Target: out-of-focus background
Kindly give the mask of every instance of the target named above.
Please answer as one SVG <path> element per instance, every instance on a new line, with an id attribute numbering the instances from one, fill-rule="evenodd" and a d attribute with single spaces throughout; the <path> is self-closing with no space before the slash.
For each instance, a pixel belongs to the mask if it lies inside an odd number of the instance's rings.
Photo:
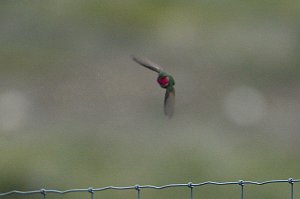
<path id="1" fill-rule="evenodd" d="M 123 186 L 138 184 L 149 184 L 160 185 L 172 183 L 202 182 L 209 180 L 221 181 L 286 179 L 300 176 L 300 134 L 300 55 L 300 1 L 287 0 L 245 1 L 230 0 L 226 1 L 153 1 L 143 0 L 109 1 L 54 0 L 50 1 L 0 1 L 0 192 L 46 188 L 60 189 L 98 187 L 110 185 Z M 165 117 L 162 110 L 164 91 L 156 82 L 156 74 L 134 63 L 130 58 L 131 54 L 145 56 L 164 67 L 176 79 L 176 115 L 170 120 Z M 247 194 L 256 198 L 282 198 L 288 194 L 288 187 L 270 185 L 248 190 Z M 203 195 L 207 198 L 215 198 L 219 196 L 239 197 L 238 187 L 208 187 L 196 189 L 195 196 Z M 183 198 L 188 196 L 188 190 L 182 189 L 143 192 L 143 198 Z M 96 197 L 121 198 L 135 198 L 135 192 L 98 192 Z M 87 195 L 71 194 L 63 198 L 83 198 Z"/>

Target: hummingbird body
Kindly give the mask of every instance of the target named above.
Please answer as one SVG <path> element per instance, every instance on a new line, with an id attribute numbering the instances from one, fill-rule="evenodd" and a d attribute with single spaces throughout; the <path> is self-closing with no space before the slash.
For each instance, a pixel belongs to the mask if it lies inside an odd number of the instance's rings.
<path id="1" fill-rule="evenodd" d="M 175 87 L 174 89 L 175 82 L 174 78 L 169 74 L 163 71 L 162 70 L 160 66 L 154 63 L 149 61 L 150 60 L 135 58 L 137 57 L 132 56 L 132 59 L 141 65 L 153 71 L 158 73 L 157 81 L 160 86 L 166 90 L 164 101 L 164 114 L 170 118 L 172 117 L 174 112 L 175 98 Z"/>
<path id="2" fill-rule="evenodd" d="M 158 77 L 157 80 L 157 81 L 161 87 L 167 89 L 171 89 L 175 84 L 174 78 L 170 75 L 168 75 L 168 74 L 164 72 L 160 72 Z"/>

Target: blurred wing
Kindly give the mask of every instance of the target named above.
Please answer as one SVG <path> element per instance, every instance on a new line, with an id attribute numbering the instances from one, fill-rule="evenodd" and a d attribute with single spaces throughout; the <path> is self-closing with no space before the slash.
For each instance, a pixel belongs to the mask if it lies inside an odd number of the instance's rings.
<path id="1" fill-rule="evenodd" d="M 162 70 L 160 66 L 156 64 L 145 58 L 144 59 L 138 58 L 132 55 L 133 56 L 131 56 L 134 61 L 143 66 L 149 69 L 158 73 Z"/>
<path id="2" fill-rule="evenodd" d="M 173 116 L 175 104 L 175 88 L 173 87 L 171 91 L 168 91 L 168 89 L 166 89 L 165 97 L 164 102 L 164 111 L 165 115 L 169 117 L 170 119 Z"/>

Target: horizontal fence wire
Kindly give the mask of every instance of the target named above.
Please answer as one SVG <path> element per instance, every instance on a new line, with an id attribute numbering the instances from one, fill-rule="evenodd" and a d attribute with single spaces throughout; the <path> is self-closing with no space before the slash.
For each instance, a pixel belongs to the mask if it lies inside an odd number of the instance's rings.
<path id="1" fill-rule="evenodd" d="M 15 190 L 7 192 L 0 193 L 0 197 L 3 197 L 15 194 L 22 195 L 41 194 L 45 199 L 48 193 L 61 194 L 66 194 L 71 193 L 78 192 L 90 194 L 90 198 L 93 199 L 95 194 L 93 193 L 108 190 L 136 190 L 137 194 L 137 198 L 140 199 L 141 197 L 141 191 L 144 189 L 164 189 L 176 187 L 187 187 L 190 191 L 190 199 L 193 199 L 193 188 L 208 185 L 235 185 L 240 186 L 240 199 L 244 199 L 244 192 L 245 186 L 250 185 L 263 185 L 275 183 L 286 183 L 290 185 L 290 199 L 294 199 L 294 183 L 299 183 L 300 179 L 290 178 L 286 180 L 272 180 L 259 182 L 243 180 L 229 182 L 219 182 L 209 181 L 198 183 L 192 183 L 192 182 L 180 184 L 169 184 L 160 186 L 150 185 L 144 185 L 122 186 L 109 186 L 97 188 L 92 188 L 92 187 L 80 189 L 57 190 L 53 189 L 43 189 L 28 191 L 21 191 Z"/>

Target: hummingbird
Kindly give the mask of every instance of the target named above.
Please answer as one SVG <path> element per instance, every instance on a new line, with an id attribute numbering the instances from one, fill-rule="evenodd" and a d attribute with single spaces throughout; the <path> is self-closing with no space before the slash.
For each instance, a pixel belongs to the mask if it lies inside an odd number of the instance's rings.
<path id="1" fill-rule="evenodd" d="M 131 57 L 134 61 L 143 66 L 157 73 L 158 74 L 157 81 L 157 82 L 160 86 L 162 88 L 166 90 L 164 100 L 164 114 L 169 118 L 173 117 L 175 102 L 175 87 L 174 89 L 175 82 L 174 78 L 169 74 L 162 69 L 162 67 L 157 64 L 156 64 L 145 58 L 139 58 L 132 55 Z"/>

